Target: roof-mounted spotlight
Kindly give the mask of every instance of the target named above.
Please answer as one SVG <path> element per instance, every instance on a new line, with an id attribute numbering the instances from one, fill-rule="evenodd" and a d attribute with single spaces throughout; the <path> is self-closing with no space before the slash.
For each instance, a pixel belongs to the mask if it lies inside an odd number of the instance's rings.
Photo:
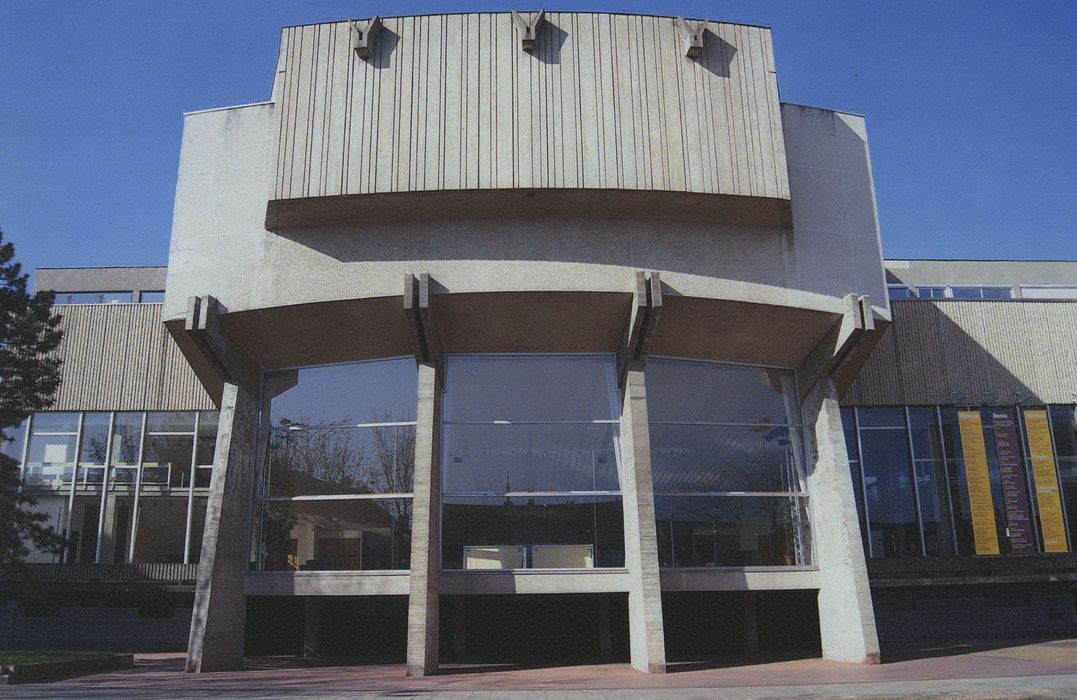
<path id="1" fill-rule="evenodd" d="M 682 37 L 685 43 L 685 55 L 691 59 L 698 59 L 702 54 L 707 21 L 705 20 L 687 20 L 679 16 L 674 21 L 674 25 L 677 31 Z"/>

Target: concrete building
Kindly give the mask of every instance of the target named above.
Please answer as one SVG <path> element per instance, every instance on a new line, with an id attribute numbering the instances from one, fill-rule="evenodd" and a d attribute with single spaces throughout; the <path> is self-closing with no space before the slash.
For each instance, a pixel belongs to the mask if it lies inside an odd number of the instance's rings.
<path id="1" fill-rule="evenodd" d="M 10 636 L 25 647 L 55 642 L 61 624 L 73 643 L 187 648 L 192 672 L 236 667 L 246 654 L 285 652 L 405 661 L 410 674 L 431 674 L 442 664 L 564 655 L 576 661 L 623 658 L 643 672 L 722 653 L 771 654 L 795 648 L 847 663 L 878 663 L 880 643 L 949 617 L 954 635 L 976 605 L 1021 598 L 1024 617 L 1077 628 L 1066 503 L 1077 470 L 1072 391 L 1077 390 L 1077 263 L 882 261 L 865 122 L 859 115 L 781 103 L 768 28 L 600 13 L 494 13 L 389 18 L 284 28 L 270 102 L 186 114 L 168 268 L 39 270 L 38 287 L 57 290 L 64 322 L 64 380 L 52 411 L 36 414 L 7 448 L 71 544 L 61 557 L 34 556 L 54 596 L 8 612 Z M 121 640 L 77 638 L 94 615 L 108 615 Z"/>

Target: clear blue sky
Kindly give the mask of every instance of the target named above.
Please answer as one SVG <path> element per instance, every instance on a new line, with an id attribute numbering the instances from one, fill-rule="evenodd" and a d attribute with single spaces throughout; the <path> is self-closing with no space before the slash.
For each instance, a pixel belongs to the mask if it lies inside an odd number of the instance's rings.
<path id="1" fill-rule="evenodd" d="M 1077 258 L 1077 0 L 987 2 L 774 0 L 661 3 L 599 1 L 586 5 L 571 3 L 557 9 L 585 9 L 684 15 L 772 26 L 782 100 L 846 110 L 867 115 L 885 254 L 890 257 Z M 506 9 L 512 6 L 455 2 L 124 2 L 56 2 L 0 0 L 0 225 L 27 267 L 166 263 L 183 112 L 268 99 L 281 26 L 354 17 L 448 11 Z"/>

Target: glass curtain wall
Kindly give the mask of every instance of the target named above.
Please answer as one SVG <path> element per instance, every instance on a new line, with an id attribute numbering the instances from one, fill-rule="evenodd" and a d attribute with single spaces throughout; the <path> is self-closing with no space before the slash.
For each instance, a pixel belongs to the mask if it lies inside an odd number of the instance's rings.
<path id="1" fill-rule="evenodd" d="M 615 358 L 611 355 L 550 355 L 455 355 L 447 358 L 442 423 L 442 567 L 448 569 L 588 568 L 625 566 L 619 434 L 620 399 L 616 381 Z"/>
<path id="2" fill-rule="evenodd" d="M 256 571 L 378 570 L 409 568 L 415 448 L 415 427 L 418 373 L 414 358 L 396 359 L 265 372 L 263 381 L 259 439 L 262 469 L 257 491 L 251 566 Z"/>
<path id="3" fill-rule="evenodd" d="M 218 416 L 216 411 L 196 412 L 43 412 L 35 414 L 9 434 L 16 439 L 5 444 L 4 453 L 19 462 L 25 485 L 50 517 L 49 524 L 61 533 L 67 533 L 67 546 L 59 559 L 66 563 L 196 563 L 187 546 L 193 530 L 201 531 L 202 523 L 191 522 L 195 501 L 204 500 L 212 468 Z M 190 474 L 193 469 L 202 475 L 201 482 L 193 487 L 189 479 L 171 475 Z M 32 551 L 29 561 L 55 562 L 58 558 Z M 177 444 L 181 446 L 178 452 L 167 447 Z"/>
<path id="4" fill-rule="evenodd" d="M 967 409 L 948 406 L 846 407 L 842 414 L 854 486 L 857 490 L 858 509 L 867 555 L 877 558 L 919 556 L 943 557 L 976 555 L 976 547 L 964 450 L 959 423 L 959 413 Z M 1063 509 L 1077 497 L 1077 449 L 1072 406 L 1031 407 L 976 407 L 968 409 L 979 414 L 1000 555 L 1011 553 L 1012 546 L 1007 521 L 1006 502 L 994 423 L 996 414 L 1013 416 L 1018 443 L 1018 488 L 1010 491 L 1011 508 L 1028 516 L 1036 551 L 1043 552 L 1042 531 L 1024 419 L 1027 410 L 1047 411 L 1051 426 L 1053 459 L 1057 465 Z M 1077 521 L 1068 515 L 1070 541 L 1077 532 Z"/>
<path id="5" fill-rule="evenodd" d="M 784 369 L 667 358 L 650 358 L 646 371 L 651 450 L 660 567 L 727 567 L 808 565 L 811 561 L 807 498 L 804 486 L 802 429 L 794 372 Z"/>

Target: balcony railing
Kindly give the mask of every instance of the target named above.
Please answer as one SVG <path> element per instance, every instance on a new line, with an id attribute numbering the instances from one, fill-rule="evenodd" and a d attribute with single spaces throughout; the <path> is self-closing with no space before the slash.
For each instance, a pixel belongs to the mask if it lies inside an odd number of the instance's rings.
<path id="1" fill-rule="evenodd" d="M 177 585 L 194 585 L 197 580 L 198 565 L 177 563 L 136 563 L 129 564 L 27 564 L 26 567 L 32 578 L 41 583 L 151 583 Z M 0 569 L 0 578 L 7 578 L 9 571 Z"/>
<path id="2" fill-rule="evenodd" d="M 974 580 L 1016 578 L 1022 580 L 1033 578 L 1069 575 L 1077 577 L 1077 553 L 994 557 L 974 557 L 867 559 L 867 568 L 869 577 L 874 585 L 881 583 L 899 585 L 903 581 L 934 579 L 959 579 Z"/>

